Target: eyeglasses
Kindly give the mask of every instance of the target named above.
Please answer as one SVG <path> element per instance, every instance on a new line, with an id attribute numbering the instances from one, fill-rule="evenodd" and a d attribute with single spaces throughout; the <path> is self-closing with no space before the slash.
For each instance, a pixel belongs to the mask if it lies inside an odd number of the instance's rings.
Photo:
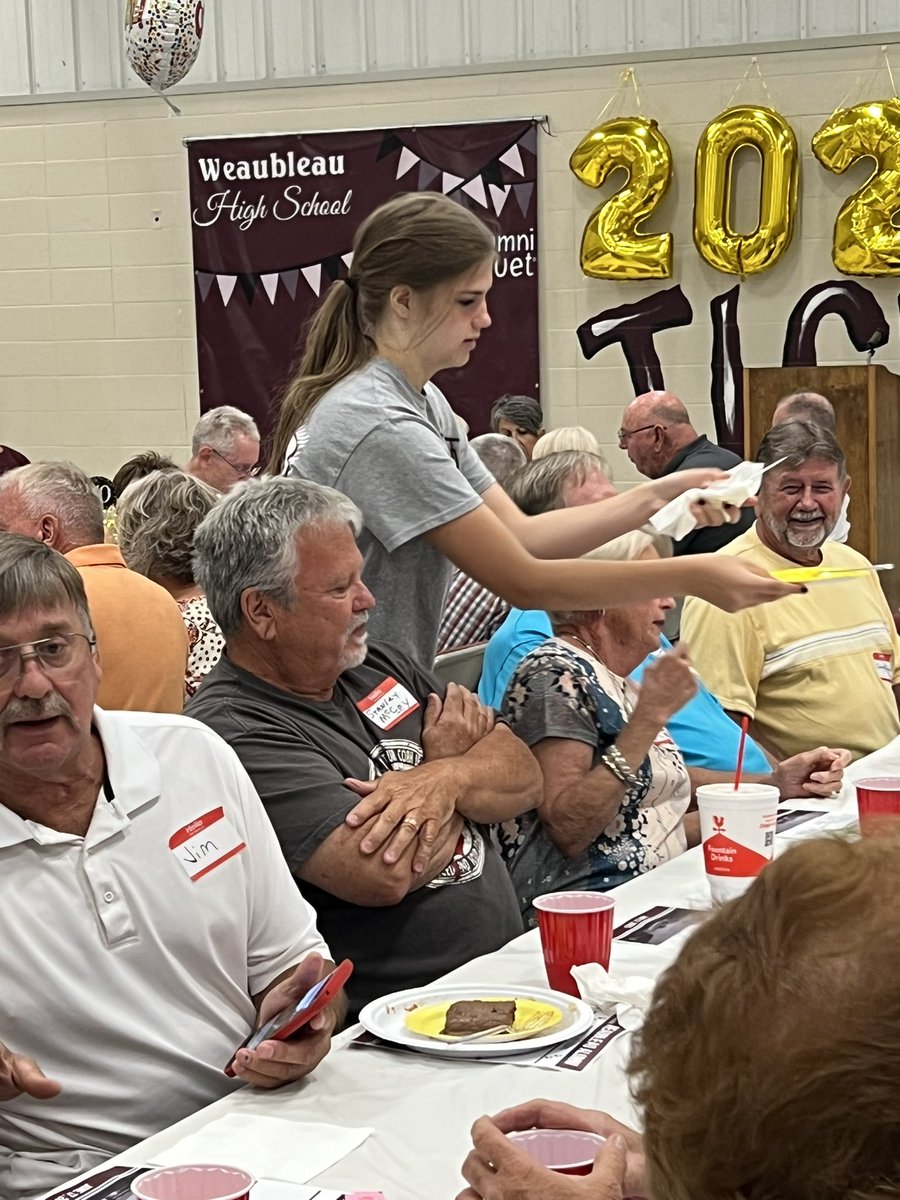
<path id="1" fill-rule="evenodd" d="M 249 466 L 233 463 L 229 460 L 212 446 L 207 446 L 212 452 L 224 462 L 241 478 L 256 477 L 262 469 L 260 464 L 256 464 Z"/>
<path id="2" fill-rule="evenodd" d="M 617 432 L 617 437 L 619 444 L 626 443 L 628 439 L 637 433 L 658 427 L 663 428 L 667 427 L 661 426 L 657 423 L 653 423 L 630 431 L 620 428 Z"/>
<path id="3" fill-rule="evenodd" d="M 43 669 L 52 672 L 64 669 L 71 665 L 76 657 L 80 639 L 85 640 L 92 651 L 96 645 L 96 639 L 84 634 L 72 632 L 59 634 L 35 641 L 9 646 L 0 646 L 0 683 L 7 683 L 19 676 L 23 670 L 25 659 L 36 658 Z"/>

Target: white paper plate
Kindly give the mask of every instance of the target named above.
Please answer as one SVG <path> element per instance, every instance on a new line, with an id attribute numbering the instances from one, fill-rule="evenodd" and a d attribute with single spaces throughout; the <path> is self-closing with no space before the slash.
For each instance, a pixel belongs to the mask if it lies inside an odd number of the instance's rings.
<path id="1" fill-rule="evenodd" d="M 443 1058 L 473 1058 L 502 1057 L 517 1053 L 532 1053 L 569 1040 L 586 1031 L 594 1019 L 593 1009 L 580 999 L 546 988 L 513 987 L 488 983 L 469 983 L 464 985 L 434 985 L 394 993 L 369 1003 L 360 1012 L 359 1021 L 368 1032 L 400 1046 Z M 520 1041 L 492 1042 L 483 1040 L 451 1043 L 439 1041 L 410 1031 L 404 1023 L 410 1005 L 424 1006 L 449 1001 L 483 998 L 512 999 L 528 998 L 555 1005 L 563 1014 L 562 1020 L 543 1034 Z"/>

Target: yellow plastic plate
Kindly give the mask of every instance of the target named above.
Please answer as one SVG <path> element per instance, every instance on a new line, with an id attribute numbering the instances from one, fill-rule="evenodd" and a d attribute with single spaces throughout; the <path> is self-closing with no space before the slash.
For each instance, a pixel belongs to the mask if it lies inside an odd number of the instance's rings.
<path id="1" fill-rule="evenodd" d="M 528 998 L 516 998 L 516 1017 L 512 1032 L 507 1034 L 498 1034 L 473 1040 L 473 1045 L 516 1041 L 538 1036 L 557 1025 L 562 1019 L 563 1014 L 560 1009 L 551 1004 Z M 404 1024 L 411 1032 L 433 1039 L 449 1043 L 460 1042 L 460 1036 L 443 1034 L 447 1010 L 454 1001 L 450 999 L 411 1010 L 404 1016 Z M 466 999 L 494 1001 L 508 1001 L 510 997 L 479 996 Z"/>
<path id="2" fill-rule="evenodd" d="M 773 577 L 785 582 L 796 583 L 802 583 L 821 582 L 866 576 L 875 571 L 876 567 L 856 568 L 797 567 L 793 568 L 778 569 L 771 572 Z"/>

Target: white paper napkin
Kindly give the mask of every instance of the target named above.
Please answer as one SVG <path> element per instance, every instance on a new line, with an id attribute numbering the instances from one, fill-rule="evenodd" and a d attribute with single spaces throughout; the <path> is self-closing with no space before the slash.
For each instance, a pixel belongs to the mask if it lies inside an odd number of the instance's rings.
<path id="1" fill-rule="evenodd" d="M 702 498 L 708 503 L 722 507 L 726 504 L 741 505 L 758 492 L 763 474 L 768 468 L 759 463 L 745 461 L 738 464 L 727 472 L 727 478 L 713 483 L 706 487 L 689 489 L 673 499 L 650 519 L 650 523 L 656 530 L 677 540 L 683 537 L 695 528 L 696 521 L 689 507 L 692 502 Z"/>
<path id="2" fill-rule="evenodd" d="M 241 1167 L 257 1177 L 302 1184 L 332 1166 L 364 1142 L 372 1132 L 371 1128 L 352 1128 L 320 1123 L 300 1122 L 248 1114 L 228 1113 L 182 1139 L 172 1147 L 153 1156 L 154 1164 L 175 1165 L 200 1162 L 216 1162 Z"/>
<path id="3" fill-rule="evenodd" d="M 622 1027 L 631 1030 L 638 1028 L 649 1005 L 654 987 L 654 980 L 641 976 L 630 976 L 620 980 L 613 977 L 599 964 L 591 963 L 571 967 L 571 973 L 578 985 L 582 998 L 603 1016 L 608 1017 L 615 1015 Z"/>

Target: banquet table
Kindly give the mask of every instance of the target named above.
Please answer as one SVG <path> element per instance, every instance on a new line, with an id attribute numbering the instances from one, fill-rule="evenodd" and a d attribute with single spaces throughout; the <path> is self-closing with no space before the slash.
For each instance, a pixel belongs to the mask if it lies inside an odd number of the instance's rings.
<path id="1" fill-rule="evenodd" d="M 225 1113 L 267 1115 L 298 1122 L 313 1121 L 349 1126 L 371 1126 L 374 1132 L 360 1147 L 310 1182 L 325 1189 L 382 1191 L 388 1200 L 434 1200 L 455 1196 L 463 1184 L 458 1170 L 469 1148 L 469 1127 L 478 1116 L 539 1096 L 602 1109 L 630 1124 L 640 1124 L 629 1095 L 625 1071 L 631 1034 L 620 1035 L 583 1071 L 568 1071 L 510 1064 L 445 1060 L 421 1054 L 351 1046 L 361 1027 L 354 1026 L 335 1038 L 332 1051 L 310 1078 L 274 1092 L 243 1088 L 144 1141 L 113 1161 L 136 1165 L 154 1162 L 155 1155 Z M 700 848 L 695 848 L 666 864 L 619 887 L 614 893 L 616 925 L 657 905 L 705 908 L 709 903 Z M 782 808 L 816 810 L 820 815 L 776 837 L 776 854 L 784 851 L 791 842 L 853 825 L 856 815 L 854 779 L 880 774 L 900 774 L 900 741 L 898 737 L 890 745 L 847 768 L 843 790 L 831 800 L 787 802 Z M 477 995 L 482 984 L 546 987 L 538 934 L 532 930 L 491 955 L 478 958 L 445 976 L 441 982 L 472 984 Z M 659 946 L 614 941 L 610 970 L 613 975 L 657 976 L 674 958 L 690 933 L 687 929 Z M 231 1158 L 237 1166 L 241 1164 L 241 1144 L 237 1138 Z"/>

